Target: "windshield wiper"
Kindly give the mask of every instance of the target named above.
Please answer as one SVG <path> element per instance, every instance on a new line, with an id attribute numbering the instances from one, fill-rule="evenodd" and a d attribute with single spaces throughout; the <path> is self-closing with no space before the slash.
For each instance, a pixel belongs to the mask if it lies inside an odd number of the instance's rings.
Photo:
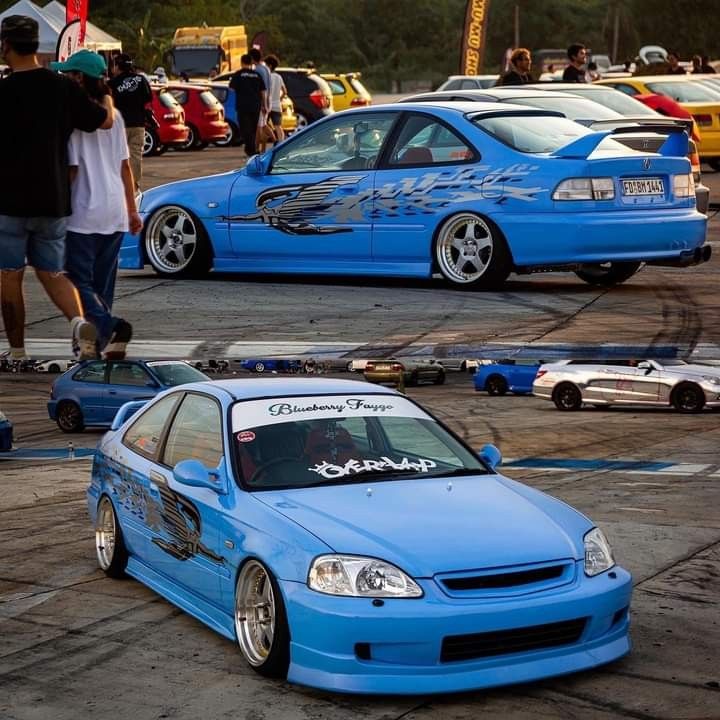
<path id="1" fill-rule="evenodd" d="M 436 478 L 443 478 L 456 477 L 480 474 L 489 474 L 489 471 L 483 467 L 477 469 L 463 468 L 458 468 L 437 473 L 424 475 L 425 477 Z"/>

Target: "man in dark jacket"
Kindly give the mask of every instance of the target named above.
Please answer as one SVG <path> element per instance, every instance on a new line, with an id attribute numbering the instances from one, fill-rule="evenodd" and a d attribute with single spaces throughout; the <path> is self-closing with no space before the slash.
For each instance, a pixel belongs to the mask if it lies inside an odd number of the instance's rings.
<path id="1" fill-rule="evenodd" d="M 498 84 L 502 86 L 520 85 L 535 82 L 530 74 L 531 60 L 530 50 L 523 48 L 517 48 L 512 53 L 510 59 L 511 69 L 503 76 Z"/>
<path id="2" fill-rule="evenodd" d="M 259 73 L 252 66 L 252 57 L 248 54 L 244 54 L 241 58 L 241 69 L 232 76 L 229 87 L 235 91 L 235 97 L 238 125 L 243 138 L 246 155 L 250 157 L 256 153 L 256 134 L 261 111 L 266 107 L 266 97 L 268 89 Z"/>
<path id="3" fill-rule="evenodd" d="M 13 73 L 0 82 L 0 156 L 2 164 L 0 175 L 0 294 L 4 324 L 10 346 L 11 359 L 20 363 L 27 360 L 25 348 L 25 307 L 23 295 L 23 281 L 26 264 L 34 267 L 37 277 L 52 301 L 71 323 L 74 354 L 81 360 L 96 357 L 96 331 L 92 324 L 85 321 L 78 292 L 65 275 L 66 234 L 67 218 L 71 213 L 68 153 L 68 141 L 74 129 L 90 132 L 113 127 L 112 100 L 108 97 L 101 103 L 95 103 L 77 83 L 40 66 L 38 61 L 39 29 L 37 21 L 27 16 L 13 15 L 4 18 L 0 27 L 0 50 Z"/>
<path id="4" fill-rule="evenodd" d="M 587 50 L 585 46 L 576 43 L 569 46 L 567 50 L 567 54 L 570 62 L 563 72 L 563 82 L 578 83 L 586 83 L 587 81 L 584 67 L 587 57 Z"/>
<path id="5" fill-rule="evenodd" d="M 144 143 L 145 111 L 146 105 L 152 101 L 152 92 L 146 77 L 135 71 L 132 59 L 126 53 L 121 53 L 114 58 L 114 75 L 109 83 L 112 90 L 115 105 L 122 115 L 125 123 L 127 140 L 130 156 L 129 160 L 137 188 L 140 188 L 142 177 L 142 152 Z"/>

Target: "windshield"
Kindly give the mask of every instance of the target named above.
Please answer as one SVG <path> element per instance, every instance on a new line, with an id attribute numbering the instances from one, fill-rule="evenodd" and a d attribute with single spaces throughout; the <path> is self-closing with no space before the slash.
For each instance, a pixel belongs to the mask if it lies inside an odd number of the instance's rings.
<path id="1" fill-rule="evenodd" d="M 620 91 L 610 88 L 603 90 L 599 89 L 598 86 L 593 86 L 593 89 L 584 90 L 582 87 L 577 90 L 567 91 L 604 106 L 626 117 L 658 116 L 656 112 L 638 100 L 636 100 Z"/>
<path id="2" fill-rule="evenodd" d="M 177 75 L 184 72 L 191 76 L 207 76 L 214 67 L 219 67 L 221 60 L 220 51 L 218 47 L 202 48 L 191 48 L 175 47 L 173 51 L 173 56 L 174 60 L 173 67 L 174 73 Z"/>
<path id="3" fill-rule="evenodd" d="M 717 92 L 711 89 L 706 85 L 696 82 L 686 81 L 650 82 L 645 82 L 646 86 L 651 92 L 666 95 L 679 102 L 702 102 L 714 104 L 720 103 L 720 98 Z"/>
<path id="4" fill-rule="evenodd" d="M 535 97 L 512 98 L 504 101 L 512 104 L 535 107 L 548 110 L 560 111 L 572 120 L 597 120 L 614 119 L 621 117 L 618 113 L 590 100 L 578 97 L 564 97 L 554 96 L 550 93 L 545 93 Z"/>
<path id="5" fill-rule="evenodd" d="M 206 375 L 184 362 L 153 362 L 147 363 L 155 375 L 159 378 L 163 385 L 170 387 L 187 383 L 205 381 L 209 379 Z"/>
<path id="6" fill-rule="evenodd" d="M 308 487 L 329 484 L 346 484 L 371 480 L 416 479 L 488 472 L 477 456 L 460 443 L 421 409 L 403 397 L 392 395 L 356 395 L 352 396 L 321 396 L 274 398 L 236 403 L 232 410 L 233 446 L 243 485 L 250 490 Z"/>

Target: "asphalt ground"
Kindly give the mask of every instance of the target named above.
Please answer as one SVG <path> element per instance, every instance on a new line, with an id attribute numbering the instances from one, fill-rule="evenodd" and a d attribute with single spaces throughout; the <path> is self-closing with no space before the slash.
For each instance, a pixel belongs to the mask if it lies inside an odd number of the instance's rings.
<path id="1" fill-rule="evenodd" d="M 604 668 L 542 682 L 468 694 L 431 697 L 356 697 L 315 691 L 257 677 L 233 645 L 133 580 L 112 581 L 97 570 L 84 496 L 90 465 L 85 459 L 0 461 L 0 718 L 16 720 L 93 718 L 99 716 L 154 718 L 336 719 L 364 717 L 373 720 L 583 718 L 720 718 L 720 512 L 718 508 L 720 411 L 683 416 L 669 410 L 618 409 L 560 413 L 549 403 L 532 397 L 491 397 L 473 391 L 470 376 L 453 372 L 444 386 L 423 386 L 407 390 L 477 448 L 494 441 L 507 459 L 507 475 L 553 494 L 585 512 L 608 533 L 618 561 L 634 574 L 635 591 L 632 612 L 633 653 Z M 694 269 L 645 268 L 622 287 L 599 291 L 563 273 L 512 278 L 503 292 L 458 292 L 435 282 L 317 278 L 214 276 L 202 281 L 167 281 L 147 271 L 120 273 L 116 310 L 133 322 L 137 340 L 164 343 L 171 355 L 176 343 L 201 341 L 196 353 L 220 352 L 237 342 L 350 343 L 361 355 L 380 347 L 393 355 L 423 343 L 439 355 L 462 345 L 505 342 L 531 348 L 609 343 L 652 349 L 677 348 L 680 355 L 709 353 L 720 344 L 719 285 L 715 260 Z M 18 447 L 67 449 L 68 439 L 47 418 L 45 408 L 51 378 L 39 374 L 0 375 L 0 406 L 14 422 Z M 145 163 L 148 185 L 243 164 L 240 150 L 211 148 L 199 153 L 170 153 Z M 68 330 L 32 279 L 28 280 L 28 338 L 64 337 Z M 93 447 L 101 433 L 90 431 L 71 437 L 76 448 Z M 709 238 L 718 253 L 720 219 L 711 219 Z M 611 465 L 608 460 L 642 461 L 656 466 Z"/>

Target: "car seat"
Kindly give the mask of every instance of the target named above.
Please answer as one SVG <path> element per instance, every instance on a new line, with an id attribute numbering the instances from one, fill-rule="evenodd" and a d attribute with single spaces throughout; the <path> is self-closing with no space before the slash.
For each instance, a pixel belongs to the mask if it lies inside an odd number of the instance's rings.
<path id="1" fill-rule="evenodd" d="M 326 462 L 337 465 L 343 465 L 351 459 L 359 457 L 357 448 L 349 432 L 342 428 L 334 430 L 329 424 L 324 427 L 314 429 L 309 433 L 305 445 L 305 456 L 311 466 Z"/>
<path id="2" fill-rule="evenodd" d="M 433 156 L 430 148 L 417 146 L 418 147 L 409 147 L 403 151 L 398 160 L 399 164 L 433 164 Z"/>
<path id="3" fill-rule="evenodd" d="M 254 429 L 255 439 L 248 442 L 238 440 L 238 455 L 244 479 L 248 482 L 253 476 L 257 469 L 275 458 L 295 458 L 299 460 L 303 457 L 305 446 L 301 430 L 293 423 L 285 423 L 278 425 L 271 425 Z"/>

